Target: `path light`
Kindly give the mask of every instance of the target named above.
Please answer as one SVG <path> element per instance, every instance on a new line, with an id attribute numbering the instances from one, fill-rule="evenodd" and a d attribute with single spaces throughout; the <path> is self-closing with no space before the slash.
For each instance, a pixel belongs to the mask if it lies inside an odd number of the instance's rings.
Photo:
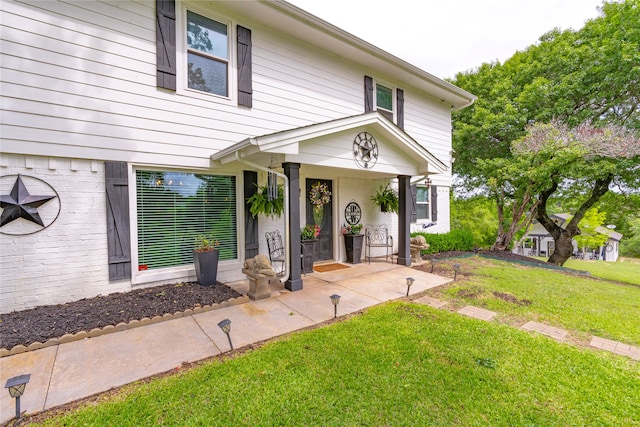
<path id="1" fill-rule="evenodd" d="M 14 377 L 8 379 L 6 383 L 5 388 L 9 389 L 10 396 L 15 399 L 16 415 L 15 417 L 17 421 L 20 417 L 20 398 L 23 394 L 25 389 L 26 384 L 30 381 L 31 374 L 25 374 Z"/>
<path id="2" fill-rule="evenodd" d="M 227 336 L 231 350 L 234 350 L 232 342 L 230 337 L 231 321 L 228 319 L 224 319 L 218 323 L 218 325 Z"/>
<path id="3" fill-rule="evenodd" d="M 437 260 L 432 258 L 431 260 L 430 258 L 431 266 L 431 273 L 435 272 L 434 271 L 434 268 L 437 261 L 435 261 Z"/>
<path id="4" fill-rule="evenodd" d="M 341 296 L 336 294 L 334 294 L 330 296 L 331 301 L 334 307 L 334 318 L 338 317 L 337 316 L 337 306 L 339 303 Z"/>
<path id="5" fill-rule="evenodd" d="M 407 277 L 406 280 L 407 287 L 407 291 L 406 296 L 409 296 L 409 291 L 411 286 L 415 280 L 415 279 L 411 277 Z"/>
<path id="6" fill-rule="evenodd" d="M 454 280 L 456 280 L 457 275 L 460 270 L 461 266 L 460 264 L 454 264 L 453 269 L 454 267 Z"/>

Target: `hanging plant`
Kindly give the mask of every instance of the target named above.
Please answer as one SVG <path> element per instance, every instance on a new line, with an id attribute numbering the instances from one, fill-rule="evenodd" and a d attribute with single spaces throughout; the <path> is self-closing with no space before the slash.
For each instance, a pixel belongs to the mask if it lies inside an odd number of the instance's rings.
<path id="1" fill-rule="evenodd" d="M 267 185 L 258 187 L 258 190 L 252 196 L 247 199 L 247 202 L 250 206 L 250 213 L 254 219 L 259 214 L 271 217 L 273 219 L 281 216 L 284 210 L 284 189 L 282 185 L 278 185 L 277 198 L 269 199 Z"/>
<path id="2" fill-rule="evenodd" d="M 388 182 L 385 186 L 380 185 L 375 194 L 371 197 L 371 201 L 375 204 L 374 205 L 379 207 L 382 212 L 390 212 L 397 213 L 399 208 L 399 200 L 397 191 L 390 187 Z"/>

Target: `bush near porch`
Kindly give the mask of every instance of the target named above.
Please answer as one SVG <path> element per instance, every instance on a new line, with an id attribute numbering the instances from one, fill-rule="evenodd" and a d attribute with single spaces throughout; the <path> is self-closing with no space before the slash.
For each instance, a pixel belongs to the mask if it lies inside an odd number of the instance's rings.
<path id="1" fill-rule="evenodd" d="M 447 233 L 439 234 L 433 234 L 422 232 L 415 232 L 410 235 L 412 237 L 419 235 L 423 236 L 429 245 L 428 249 L 422 251 L 422 254 L 429 254 L 441 252 L 460 251 L 474 251 L 474 238 L 472 233 L 465 229 L 460 229 L 458 230 L 454 230 Z"/>

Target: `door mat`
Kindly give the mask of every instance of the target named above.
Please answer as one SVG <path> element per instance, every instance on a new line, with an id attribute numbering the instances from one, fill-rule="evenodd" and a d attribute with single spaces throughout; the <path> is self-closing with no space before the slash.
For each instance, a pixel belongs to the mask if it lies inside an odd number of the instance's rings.
<path id="1" fill-rule="evenodd" d="M 325 272 L 338 270 L 342 269 L 351 268 L 348 266 L 343 264 L 337 263 L 329 263 L 331 264 L 314 265 L 313 270 L 317 272 Z"/>

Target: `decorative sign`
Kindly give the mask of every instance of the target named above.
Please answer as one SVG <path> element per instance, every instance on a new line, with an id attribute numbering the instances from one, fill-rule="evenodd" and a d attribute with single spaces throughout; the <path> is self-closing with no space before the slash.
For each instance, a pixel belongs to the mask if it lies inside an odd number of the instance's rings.
<path id="1" fill-rule="evenodd" d="M 345 209 L 345 220 L 349 225 L 353 225 L 358 224 L 361 218 L 361 209 L 359 205 L 355 202 L 350 202 Z"/>
<path id="2" fill-rule="evenodd" d="M 61 206 L 58 194 L 47 182 L 35 177 L 17 174 L 19 175 L 7 175 L 0 177 L 0 197 L 2 212 L 0 218 L 0 233 L 11 235 L 26 235 L 35 233 L 42 230 L 52 224 L 60 214 Z"/>
<path id="3" fill-rule="evenodd" d="M 356 164 L 365 169 L 371 168 L 376 164 L 378 157 L 378 144 L 374 137 L 369 132 L 360 132 L 355 138 L 353 142 L 353 154 Z"/>

